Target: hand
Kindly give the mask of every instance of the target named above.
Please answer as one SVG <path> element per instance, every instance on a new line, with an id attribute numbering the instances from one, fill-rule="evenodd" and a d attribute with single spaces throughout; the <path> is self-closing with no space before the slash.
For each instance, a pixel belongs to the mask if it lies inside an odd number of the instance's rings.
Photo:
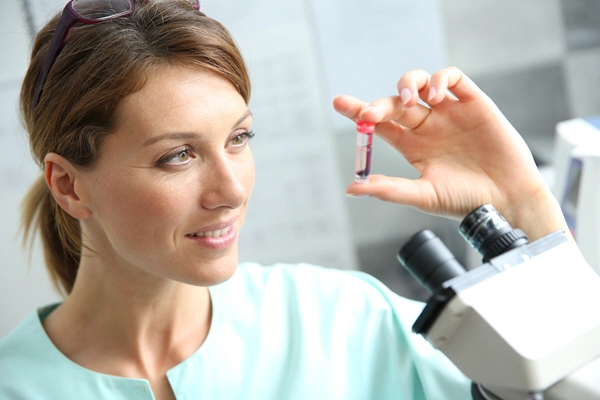
<path id="1" fill-rule="evenodd" d="M 421 70 L 412 71 L 403 76 L 398 83 L 398 96 L 383 98 L 368 104 L 350 96 L 339 96 L 334 99 L 334 109 L 354 121 L 361 119 L 376 123 L 376 134 L 400 152 L 410 164 L 420 172 L 420 178 L 415 180 L 372 174 L 369 184 L 350 183 L 347 194 L 373 196 L 385 201 L 409 205 L 428 213 L 460 218 L 481 204 L 492 203 L 514 227 L 521 227 L 532 239 L 566 227 L 560 208 L 541 177 L 526 143 L 489 98 L 465 75 L 457 68 L 451 67 L 439 71 L 432 76 Z M 419 98 L 429 106 L 418 104 Z M 540 219 L 550 223 L 546 226 Z"/>

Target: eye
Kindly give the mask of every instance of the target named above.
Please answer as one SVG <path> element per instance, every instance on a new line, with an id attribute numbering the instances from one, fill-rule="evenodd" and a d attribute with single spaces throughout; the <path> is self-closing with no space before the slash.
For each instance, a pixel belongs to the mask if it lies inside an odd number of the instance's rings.
<path id="1" fill-rule="evenodd" d="M 234 137 L 234 139 L 230 142 L 234 145 L 243 145 L 246 140 L 246 136 L 243 134 L 241 134 Z"/>
<path id="2" fill-rule="evenodd" d="M 177 150 L 164 156 L 164 157 L 159 160 L 159 165 L 180 165 L 187 164 L 192 156 L 193 149 L 189 147 Z"/>
<path id="3" fill-rule="evenodd" d="M 234 146 L 237 147 L 241 147 L 245 145 L 248 141 L 250 139 L 254 137 L 255 133 L 252 131 L 249 131 L 238 134 L 231 139 L 229 143 Z"/>

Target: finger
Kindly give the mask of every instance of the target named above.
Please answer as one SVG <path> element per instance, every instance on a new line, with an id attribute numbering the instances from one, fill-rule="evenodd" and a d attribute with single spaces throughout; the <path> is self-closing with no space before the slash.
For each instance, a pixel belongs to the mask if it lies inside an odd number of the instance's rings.
<path id="1" fill-rule="evenodd" d="M 404 106 L 402 96 L 390 96 L 390 97 L 379 99 L 373 102 L 361 112 L 360 118 L 369 121 L 377 122 L 379 127 L 379 123 L 389 121 L 394 121 L 402 126 L 410 129 L 414 129 L 420 126 L 427 118 L 431 111 L 431 109 L 421 104 L 416 104 L 412 106 Z"/>
<path id="2" fill-rule="evenodd" d="M 421 69 L 417 69 L 404 74 L 397 83 L 398 92 L 403 100 L 404 105 L 408 107 L 416 105 L 420 99 L 426 102 L 430 87 L 429 80 L 430 82 L 431 76 L 427 72 Z"/>
<path id="3" fill-rule="evenodd" d="M 398 91 L 404 100 L 404 104 L 408 106 L 416 104 L 420 99 L 424 102 L 430 105 L 436 105 L 441 103 L 445 100 L 451 100 L 455 101 L 458 97 L 462 100 L 469 101 L 482 94 L 481 90 L 465 75 L 457 67 L 448 67 L 440 70 L 431 76 L 425 70 L 416 70 L 408 72 L 402 77 L 398 83 Z"/>
<path id="4" fill-rule="evenodd" d="M 336 111 L 342 115 L 354 121 L 356 121 L 360 115 L 363 110 L 368 106 L 368 103 L 360 100 L 352 96 L 346 95 L 339 95 L 334 98 L 333 102 L 333 106 Z"/>
<path id="5" fill-rule="evenodd" d="M 403 104 L 408 107 L 416 105 L 421 97 L 420 92 L 425 91 L 429 88 L 430 75 L 426 71 L 418 69 L 420 70 L 414 70 L 404 74 L 397 84 L 398 93 L 403 100 Z"/>
<path id="6" fill-rule="evenodd" d="M 374 197 L 384 201 L 407 205 L 423 209 L 428 209 L 432 208 L 432 204 L 425 204 L 426 199 L 431 197 L 426 194 L 431 191 L 426 182 L 419 179 L 413 180 L 404 178 L 390 177 L 378 174 L 370 176 L 369 183 L 359 183 L 353 182 L 349 184 L 346 190 L 347 195 L 353 197 L 363 197 L 365 196 Z"/>
<path id="7" fill-rule="evenodd" d="M 449 92 L 455 96 L 460 100 L 465 101 L 470 101 L 482 95 L 481 91 L 474 82 L 467 77 L 461 70 L 456 67 L 448 67 L 437 72 L 430 78 L 429 85 L 429 95 L 427 100 L 428 104 L 433 105 L 438 104 L 444 100 Z"/>

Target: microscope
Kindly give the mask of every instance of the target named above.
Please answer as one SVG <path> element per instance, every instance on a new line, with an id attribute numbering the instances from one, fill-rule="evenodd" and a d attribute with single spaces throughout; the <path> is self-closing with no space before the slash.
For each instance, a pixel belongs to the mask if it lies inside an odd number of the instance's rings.
<path id="1" fill-rule="evenodd" d="M 445 354 L 472 382 L 471 393 L 474 400 L 577 400 L 600 399 L 600 277 L 585 261 L 576 244 L 560 230 L 530 243 L 521 230 L 512 228 L 492 205 L 482 205 L 470 213 L 460 224 L 459 232 L 483 257 L 483 264 L 467 271 L 433 232 L 426 230 L 416 233 L 403 245 L 398 254 L 399 261 L 431 294 L 423 310 L 412 327 L 413 332 L 420 334 L 436 348 Z"/>

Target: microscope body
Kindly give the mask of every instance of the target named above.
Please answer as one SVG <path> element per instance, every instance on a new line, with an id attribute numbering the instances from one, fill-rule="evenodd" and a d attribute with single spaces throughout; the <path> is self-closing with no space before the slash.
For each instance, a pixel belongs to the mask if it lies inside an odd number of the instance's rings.
<path id="1" fill-rule="evenodd" d="M 490 259 L 486 263 L 443 282 L 433 293 L 413 327 L 413 331 L 422 335 L 436 348 L 445 354 L 473 383 L 473 399 L 519 400 L 524 399 L 547 400 L 600 399 L 600 277 L 585 261 L 575 243 L 562 232 L 556 232 L 534 242 L 520 245 Z"/>

